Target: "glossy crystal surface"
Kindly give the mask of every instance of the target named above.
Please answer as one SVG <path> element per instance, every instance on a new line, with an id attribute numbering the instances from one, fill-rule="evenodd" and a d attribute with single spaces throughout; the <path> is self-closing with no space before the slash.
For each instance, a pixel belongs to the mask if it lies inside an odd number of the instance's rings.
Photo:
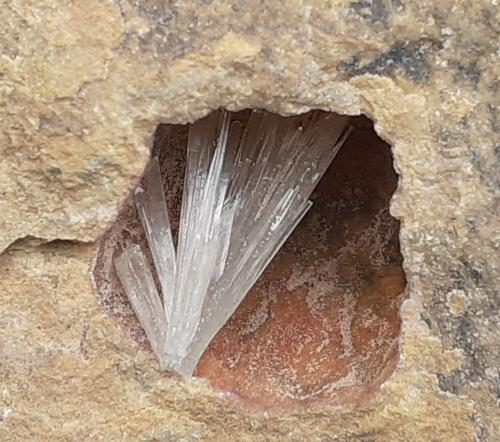
<path id="1" fill-rule="evenodd" d="M 236 309 L 312 204 L 308 198 L 347 137 L 346 117 L 320 112 L 285 118 L 262 111 L 253 111 L 245 124 L 230 113 L 221 111 L 213 113 L 189 127 L 186 166 L 178 237 L 175 245 L 166 203 L 159 162 L 153 158 L 135 195 L 135 200 L 159 283 L 156 284 L 147 260 L 139 245 L 131 244 L 115 261 L 117 274 L 162 367 L 173 370 L 185 376 L 191 376 L 199 359 L 210 342 Z"/>

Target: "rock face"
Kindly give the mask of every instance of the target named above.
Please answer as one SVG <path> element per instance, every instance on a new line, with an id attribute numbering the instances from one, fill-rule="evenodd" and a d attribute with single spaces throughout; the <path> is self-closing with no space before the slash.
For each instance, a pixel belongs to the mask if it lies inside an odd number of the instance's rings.
<path id="1" fill-rule="evenodd" d="M 459 4 L 450 0 L 415 2 L 380 0 L 353 2 L 255 2 L 132 0 L 69 2 L 9 0 L 0 8 L 0 176 L 2 180 L 0 204 L 0 283 L 2 298 L 0 309 L 0 440 L 289 440 L 443 441 L 498 440 L 499 355 L 498 346 L 498 203 L 500 180 L 498 164 L 498 8 L 490 0 Z M 257 108 L 288 114 L 319 108 L 349 115 L 366 114 L 375 121 L 378 133 L 392 145 L 399 182 L 390 212 L 401 221 L 400 241 L 407 281 L 407 298 L 401 309 L 400 361 L 397 368 L 376 396 L 366 403 L 335 409 L 322 406 L 298 412 L 262 414 L 236 404 L 199 381 L 185 383 L 165 376 L 101 310 L 88 273 L 96 252 L 93 241 L 110 227 L 124 198 L 137 181 L 147 161 L 152 135 L 158 123 L 186 123 L 222 106 L 230 109 Z"/>

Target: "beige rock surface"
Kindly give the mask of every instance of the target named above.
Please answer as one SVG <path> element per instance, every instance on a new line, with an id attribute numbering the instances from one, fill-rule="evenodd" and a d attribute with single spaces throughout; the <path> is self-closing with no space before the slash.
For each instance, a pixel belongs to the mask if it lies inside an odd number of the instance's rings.
<path id="1" fill-rule="evenodd" d="M 499 10 L 494 1 L 460 2 L 441 0 L 419 2 L 379 0 L 351 2 L 337 0 L 303 2 L 118 0 L 58 1 L 5 0 L 0 9 L 0 214 L 0 295 L 0 440 L 173 440 L 463 441 L 500 439 L 499 396 L 498 202 L 500 182 L 498 163 L 498 36 Z M 396 168 L 401 177 L 391 210 L 402 222 L 401 241 L 408 281 L 408 298 L 402 309 L 401 361 L 396 371 L 371 403 L 358 406 L 266 415 L 243 409 L 199 381 L 184 383 L 164 376 L 102 313 L 90 281 L 89 269 L 95 254 L 94 240 L 112 223 L 120 203 L 140 175 L 146 161 L 152 133 L 159 122 L 189 122 L 222 105 L 231 109 L 259 107 L 283 113 L 299 113 L 314 107 L 350 114 L 365 113 L 375 120 L 378 132 L 393 145 Z"/>

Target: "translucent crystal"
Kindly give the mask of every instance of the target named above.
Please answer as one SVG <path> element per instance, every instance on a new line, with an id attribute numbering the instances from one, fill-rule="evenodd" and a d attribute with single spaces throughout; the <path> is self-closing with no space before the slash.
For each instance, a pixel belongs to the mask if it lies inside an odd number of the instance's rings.
<path id="1" fill-rule="evenodd" d="M 136 195 L 136 202 L 160 284 L 163 300 L 162 305 L 149 268 L 140 247 L 132 245 L 115 260 L 118 275 L 161 364 L 186 376 L 191 376 L 199 359 L 214 336 L 230 317 L 311 206 L 308 198 L 347 137 L 345 117 L 317 112 L 298 117 L 284 118 L 261 111 L 253 111 L 243 131 L 241 122 L 225 112 L 214 113 L 190 126 L 177 252 L 174 247 L 159 165 L 154 159 Z"/>
<path id="2" fill-rule="evenodd" d="M 132 245 L 115 259 L 115 268 L 135 312 L 146 334 L 154 352 L 158 359 L 162 368 L 167 368 L 167 362 L 164 349 L 167 324 L 164 310 L 147 261 L 139 245 Z"/>
<path id="3" fill-rule="evenodd" d="M 157 158 L 153 158 L 150 166 L 146 172 L 140 187 L 138 187 L 135 193 L 136 205 L 151 252 L 153 258 L 156 271 L 159 276 L 165 307 L 171 304 L 175 288 L 176 266 L 176 257 L 170 222 L 164 193 L 160 168 Z M 166 309 L 168 319 L 169 308 Z"/>

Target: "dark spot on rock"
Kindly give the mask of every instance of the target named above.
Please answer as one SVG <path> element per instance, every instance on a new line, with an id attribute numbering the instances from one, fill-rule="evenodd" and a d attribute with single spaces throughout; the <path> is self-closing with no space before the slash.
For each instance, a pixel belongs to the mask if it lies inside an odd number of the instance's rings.
<path id="1" fill-rule="evenodd" d="M 494 379 L 494 395 L 496 400 L 500 402 L 500 374 L 497 374 L 496 379 Z"/>
<path id="2" fill-rule="evenodd" d="M 478 284 L 481 282 L 482 278 L 482 274 L 479 268 L 471 267 L 469 268 L 470 274 L 475 283 Z"/>
<path id="3" fill-rule="evenodd" d="M 46 176 L 48 180 L 55 183 L 59 183 L 60 185 L 62 178 L 62 170 L 58 167 L 49 167 L 46 172 Z"/>
<path id="4" fill-rule="evenodd" d="M 164 26 L 168 25 L 168 23 L 176 17 L 177 13 L 176 11 L 168 1 L 160 0 L 137 0 L 132 3 L 132 5 L 138 12 L 147 17 L 153 20 L 156 24 Z"/>
<path id="5" fill-rule="evenodd" d="M 447 128 L 439 129 L 437 135 L 439 141 L 442 147 L 442 153 L 445 158 L 458 158 L 463 157 L 464 153 L 464 143 L 468 143 L 467 131 L 462 128 L 462 123 L 451 129 Z"/>
<path id="6" fill-rule="evenodd" d="M 467 217 L 466 222 L 467 220 L 467 224 L 472 232 L 476 233 L 477 231 L 476 221 L 475 219 L 471 217 Z"/>
<path id="7" fill-rule="evenodd" d="M 137 44 L 138 48 L 131 49 L 143 52 L 152 52 L 160 56 L 166 56 L 176 59 L 183 57 L 190 49 L 195 49 L 190 46 L 195 38 L 202 30 L 195 12 L 190 12 L 183 16 L 180 11 L 177 3 L 171 0 L 134 0 L 131 5 L 138 15 L 149 22 L 148 30 L 144 32 L 138 32 L 129 41 L 131 45 Z M 178 31 L 185 26 L 193 26 L 188 37 L 190 38 L 182 37 L 182 32 Z M 177 28 L 171 24 L 176 23 Z M 200 4 L 200 8 L 205 6 Z"/>
<path id="8" fill-rule="evenodd" d="M 491 127 L 494 132 L 499 132 L 500 130 L 500 125 L 498 119 L 498 108 L 495 104 L 491 103 L 490 103 L 486 106 L 488 106 L 488 111 L 490 115 L 490 121 Z"/>
<path id="9" fill-rule="evenodd" d="M 405 10 L 406 8 L 406 6 L 402 0 L 392 0 L 391 2 L 393 7 L 397 12 L 401 12 Z"/>
<path id="10" fill-rule="evenodd" d="M 495 140 L 499 137 L 490 136 L 480 149 L 475 148 L 476 143 L 467 143 L 469 150 L 471 162 L 479 174 L 482 184 L 491 189 L 496 193 L 500 185 L 500 153 L 500 144 Z M 488 119 L 492 130 L 497 133 L 500 128 L 498 120 L 498 113 L 496 104 L 490 103 L 486 103 L 480 106 L 485 107 L 483 112 L 490 117 Z M 492 94 L 496 94 L 490 88 L 496 88 L 496 81 L 487 88 Z"/>
<path id="11" fill-rule="evenodd" d="M 454 290 L 456 289 L 460 290 L 464 290 L 466 289 L 466 285 L 463 274 L 458 270 L 452 270 L 451 273 L 451 285 L 450 290 Z"/>
<path id="12" fill-rule="evenodd" d="M 55 177 L 56 176 L 61 176 L 62 174 L 62 172 L 60 168 L 56 167 L 50 167 L 47 172 L 51 175 Z"/>
<path id="13" fill-rule="evenodd" d="M 484 355 L 484 349 L 479 346 L 477 339 L 478 331 L 471 316 L 472 312 L 469 310 L 460 318 L 455 340 L 456 345 L 463 351 L 466 356 L 464 363 L 463 371 L 469 380 L 474 382 L 484 378 L 485 368 L 485 362 L 487 359 Z"/>
<path id="14" fill-rule="evenodd" d="M 500 90 L 500 79 L 496 79 L 490 83 L 487 87 L 487 90 L 493 94 L 497 94 Z"/>
<path id="15" fill-rule="evenodd" d="M 474 283 L 475 285 L 479 285 L 482 281 L 483 277 L 482 274 L 482 270 L 479 265 L 478 265 L 468 257 L 461 257 L 460 260 L 467 270 L 469 276 Z"/>
<path id="16" fill-rule="evenodd" d="M 354 2 L 349 5 L 349 8 L 357 13 L 361 17 L 368 20 L 373 23 L 382 23 L 386 26 L 389 15 L 388 11 L 384 2 L 384 0 L 363 0 Z"/>
<path id="17" fill-rule="evenodd" d="M 496 192 L 500 186 L 500 162 L 500 143 L 495 144 L 485 144 L 481 150 L 476 149 L 470 151 L 471 162 L 479 173 L 480 179 L 483 184 Z"/>
<path id="18" fill-rule="evenodd" d="M 351 76 L 357 75 L 353 73 L 359 71 L 360 57 L 356 56 L 354 56 L 349 59 L 337 65 L 337 70 L 341 72 L 345 72 Z"/>
<path id="19" fill-rule="evenodd" d="M 402 42 L 398 42 L 387 51 L 382 53 L 363 66 L 360 66 L 360 60 L 357 55 L 337 65 L 337 70 L 347 74 L 352 77 L 367 74 L 390 76 L 396 71 L 400 71 L 413 81 L 418 81 L 427 80 L 431 74 L 431 66 L 427 61 L 423 52 L 420 46 Z"/>
<path id="20" fill-rule="evenodd" d="M 487 9 L 483 9 L 482 8 L 481 13 L 483 19 L 483 23 L 488 26 L 492 26 L 492 21 L 493 19 L 491 11 Z"/>
<path id="21" fill-rule="evenodd" d="M 473 61 L 466 64 L 459 63 L 457 66 L 457 72 L 454 77 L 454 81 L 464 80 L 476 85 L 479 83 L 481 76 L 481 68 L 477 65 L 477 61 Z"/>
<path id="22" fill-rule="evenodd" d="M 430 330 L 432 327 L 432 321 L 428 314 L 426 312 L 422 312 L 420 315 L 421 318 L 426 324 L 429 328 Z"/>
<path id="23" fill-rule="evenodd" d="M 7 40 L 7 42 L 2 42 L 0 48 L 0 54 L 1 54 L 11 59 L 11 60 L 15 60 L 19 55 L 19 44 L 20 40 L 19 35 L 11 35 L 11 41 Z"/>
<path id="24" fill-rule="evenodd" d="M 455 371 L 449 374 L 437 373 L 438 382 L 439 388 L 443 391 L 448 392 L 454 394 L 458 394 L 460 390 L 461 380 L 461 376 L 459 371 Z"/>

